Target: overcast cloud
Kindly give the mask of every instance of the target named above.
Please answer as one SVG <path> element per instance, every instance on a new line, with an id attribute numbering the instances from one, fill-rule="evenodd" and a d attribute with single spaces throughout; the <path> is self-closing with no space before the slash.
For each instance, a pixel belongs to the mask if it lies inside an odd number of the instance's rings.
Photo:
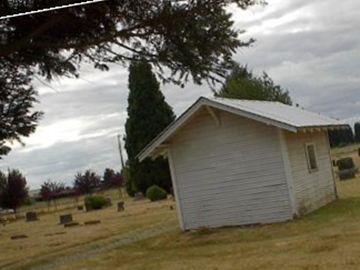
<path id="1" fill-rule="evenodd" d="M 360 17 L 358 13 L 360 2 L 355 0 L 336 1 L 332 0 L 305 1 L 295 0 L 289 1 L 269 0 L 267 6 L 259 6 L 245 12 L 233 9 L 236 28 L 248 30 L 241 38 L 255 37 L 256 42 L 251 48 L 239 50 L 235 56 L 236 61 L 247 65 L 257 73 L 265 71 L 279 84 L 288 89 L 295 102 L 306 108 L 323 114 L 342 119 L 360 119 Z M 83 68 L 81 79 L 64 79 L 51 83 L 51 88 L 37 81 L 36 85 L 40 95 L 40 108 L 46 113 L 37 130 L 30 138 L 25 139 L 26 146 L 16 146 L 14 150 L 0 162 L 0 168 L 18 168 L 24 172 L 32 188 L 36 188 L 49 178 L 71 184 L 74 173 L 90 168 L 101 174 L 105 167 L 120 169 L 120 162 L 116 139 L 117 133 L 124 134 L 124 124 L 126 119 L 127 95 L 127 70 L 120 66 L 113 66 L 110 72 L 95 71 L 88 67 Z M 162 87 L 167 100 L 178 115 L 199 96 L 212 94 L 208 87 L 189 84 L 184 89 L 171 85 L 166 85 Z"/>

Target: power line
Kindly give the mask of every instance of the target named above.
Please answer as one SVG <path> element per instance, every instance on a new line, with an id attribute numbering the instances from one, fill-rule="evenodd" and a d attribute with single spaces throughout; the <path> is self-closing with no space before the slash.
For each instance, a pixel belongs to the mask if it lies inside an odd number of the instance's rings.
<path id="1" fill-rule="evenodd" d="M 14 14 L 3 16 L 0 17 L 0 20 L 3 20 L 12 18 L 25 16 L 53 11 L 63 9 L 74 7 L 82 6 L 102 2 L 108 1 L 106 0 L 88 0 L 90 1 L 85 1 L 83 2 L 65 5 L 52 7 L 48 8 L 40 9 L 38 10 L 21 13 Z"/>

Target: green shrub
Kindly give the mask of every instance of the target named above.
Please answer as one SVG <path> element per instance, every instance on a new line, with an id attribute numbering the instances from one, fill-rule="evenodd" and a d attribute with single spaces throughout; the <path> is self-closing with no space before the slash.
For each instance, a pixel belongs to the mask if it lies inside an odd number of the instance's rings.
<path id="1" fill-rule="evenodd" d="M 146 197 L 152 201 L 156 201 L 165 199 L 167 198 L 167 194 L 165 190 L 160 187 L 156 185 L 153 185 L 147 189 L 146 192 Z"/>
<path id="2" fill-rule="evenodd" d="M 351 157 L 346 157 L 348 158 L 339 159 L 337 162 L 337 166 L 338 164 L 339 171 L 351 169 L 354 169 L 355 167 L 353 160 Z"/>
<path id="3" fill-rule="evenodd" d="M 105 197 L 101 196 L 92 196 L 94 195 L 85 197 L 85 206 L 87 210 L 94 210 L 101 209 L 107 206 L 109 206 L 109 202 Z"/>

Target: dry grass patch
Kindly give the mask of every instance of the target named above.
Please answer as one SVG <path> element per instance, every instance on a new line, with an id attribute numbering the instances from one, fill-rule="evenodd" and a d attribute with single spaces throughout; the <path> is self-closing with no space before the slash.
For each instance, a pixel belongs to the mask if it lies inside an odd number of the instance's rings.
<path id="1" fill-rule="evenodd" d="M 176 220 L 175 211 L 170 211 L 169 207 L 175 203 L 169 200 L 156 203 L 151 203 L 146 200 L 134 202 L 131 200 L 126 201 L 126 210 L 122 213 L 117 212 L 116 205 L 102 210 L 87 212 L 82 212 L 75 209 L 40 215 L 39 221 L 31 222 L 25 222 L 25 220 L 20 220 L 7 225 L 1 228 L 0 239 L 0 268 L 7 266 L 19 267 L 45 260 L 49 257 L 56 256 L 67 252 L 71 253 L 81 249 L 92 242 L 110 238 L 115 235 L 120 235 L 135 230 L 140 230 L 160 223 L 164 220 Z M 62 225 L 59 225 L 59 215 L 68 213 L 72 214 L 74 221 L 79 222 L 80 226 L 66 228 Z M 14 241 L 10 239 L 10 235 L 18 235 L 21 234 L 26 234 L 29 238 Z M 85 226 L 84 223 L 90 220 L 101 220 L 101 223 L 93 226 Z"/>

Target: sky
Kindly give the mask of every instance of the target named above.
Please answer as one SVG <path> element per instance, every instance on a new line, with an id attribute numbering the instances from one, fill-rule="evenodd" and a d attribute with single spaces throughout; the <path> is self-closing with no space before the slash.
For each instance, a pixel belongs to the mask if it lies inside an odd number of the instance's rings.
<path id="1" fill-rule="evenodd" d="M 247 31 L 239 37 L 245 40 L 252 37 L 257 41 L 249 48 L 240 48 L 234 56 L 235 61 L 246 65 L 257 74 L 266 71 L 274 81 L 288 90 L 294 102 L 307 109 L 332 117 L 354 121 L 360 118 L 360 17 L 358 13 L 360 1 L 354 0 L 321 0 L 313 1 L 293 0 L 289 1 L 269 0 L 267 5 L 254 7 L 246 11 L 231 8 L 236 29 Z M 38 188 L 44 181 L 51 179 L 71 185 L 75 174 L 90 168 L 100 174 L 107 167 L 121 169 L 116 135 L 124 133 L 124 126 L 127 116 L 127 69 L 115 64 L 108 72 L 102 72 L 87 66 L 82 67 L 80 79 L 65 78 L 52 82 L 50 86 L 35 80 L 35 86 L 39 93 L 40 103 L 36 106 L 45 113 L 35 133 L 24 139 L 25 146 L 15 145 L 12 152 L 0 161 L 0 169 L 17 168 L 23 172 L 31 189 Z M 178 115 L 200 96 L 211 96 L 212 92 L 206 85 L 200 86 L 190 83 L 183 88 L 168 84 L 161 86 L 167 101 Z"/>

